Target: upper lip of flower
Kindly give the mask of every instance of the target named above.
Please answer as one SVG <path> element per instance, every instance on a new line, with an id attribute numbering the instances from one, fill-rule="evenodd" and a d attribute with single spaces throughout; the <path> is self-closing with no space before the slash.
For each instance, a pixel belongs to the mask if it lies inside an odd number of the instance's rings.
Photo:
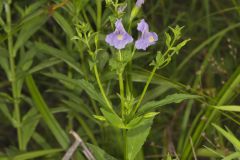
<path id="1" fill-rule="evenodd" d="M 146 48 L 154 44 L 155 44 L 158 39 L 158 37 L 156 33 L 154 32 L 149 32 L 149 27 L 147 23 L 146 23 L 144 19 L 142 19 L 138 25 L 137 30 L 141 32 L 142 33 L 140 38 L 135 42 L 135 46 L 137 49 L 141 49 L 146 50 Z"/>
<path id="2" fill-rule="evenodd" d="M 122 49 L 126 47 L 125 46 L 133 41 L 133 38 L 127 33 L 122 24 L 122 20 L 120 19 L 118 19 L 115 23 L 115 27 L 116 27 L 115 31 L 107 35 L 105 40 L 106 40 L 107 43 L 111 46 L 113 46 L 118 49 Z"/>
<path id="3" fill-rule="evenodd" d="M 127 33 L 123 26 L 122 21 L 123 20 L 119 19 L 115 22 L 115 27 L 116 27 L 115 31 L 107 35 L 105 40 L 110 46 L 114 46 L 117 49 L 121 49 L 125 48 L 125 46 L 133 41 L 133 40 L 132 36 Z M 139 39 L 135 42 L 135 46 L 137 49 L 141 49 L 146 50 L 146 48 L 150 46 L 155 44 L 158 39 L 158 37 L 156 33 L 154 32 L 149 32 L 149 27 L 147 23 L 146 23 L 144 19 L 143 18 L 140 22 L 139 24 L 138 22 L 137 30 L 141 32 L 141 35 Z"/>
<path id="4" fill-rule="evenodd" d="M 136 6 L 140 8 L 144 3 L 144 0 L 137 0 L 136 5 Z"/>

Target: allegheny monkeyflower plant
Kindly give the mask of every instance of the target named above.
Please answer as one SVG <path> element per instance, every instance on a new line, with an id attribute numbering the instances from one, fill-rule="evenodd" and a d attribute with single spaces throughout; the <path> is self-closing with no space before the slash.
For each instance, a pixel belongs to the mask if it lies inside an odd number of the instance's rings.
<path id="1" fill-rule="evenodd" d="M 164 105 L 172 103 L 178 103 L 186 99 L 197 98 L 197 96 L 177 93 L 169 95 L 164 99 L 146 102 L 143 103 L 143 100 L 153 77 L 154 77 L 156 71 L 164 67 L 169 64 L 173 56 L 179 54 L 182 47 L 186 45 L 189 39 L 181 41 L 181 32 L 183 28 L 178 26 L 174 27 L 170 27 L 170 33 L 166 32 L 164 37 L 159 37 L 157 33 L 152 32 L 147 19 L 137 19 L 139 13 L 144 3 L 144 0 L 137 0 L 129 16 L 124 15 L 127 3 L 118 3 L 118 1 L 110 0 L 106 0 L 106 5 L 112 10 L 114 17 L 110 17 L 110 21 L 113 22 L 113 30 L 105 36 L 104 41 L 100 42 L 99 33 L 94 33 L 87 24 L 82 23 L 76 26 L 77 34 L 79 34 L 73 38 L 81 41 L 88 47 L 88 52 L 91 58 L 89 61 L 90 68 L 95 76 L 101 96 L 103 101 L 100 105 L 101 115 L 93 115 L 95 119 L 108 124 L 113 127 L 120 130 L 122 134 L 122 146 L 123 156 L 118 158 L 126 160 L 134 160 L 137 154 L 142 147 L 149 133 L 155 116 L 158 115 L 157 108 Z M 165 39 L 165 43 L 164 50 L 151 53 L 156 56 L 149 65 L 153 67 L 143 89 L 138 96 L 132 93 L 133 83 L 131 74 L 133 59 L 135 53 L 145 51 L 151 52 L 152 48 L 157 46 L 159 39 Z M 116 74 L 115 79 L 117 82 L 119 90 L 116 94 L 119 98 L 120 105 L 113 102 L 107 93 L 102 82 L 100 73 L 99 73 L 97 56 L 101 57 L 100 52 L 105 47 L 108 46 L 111 52 L 112 57 L 109 61 L 109 66 Z M 131 34 L 133 30 L 138 31 L 139 35 L 138 38 Z M 137 22 L 137 26 L 133 27 L 133 22 Z"/>

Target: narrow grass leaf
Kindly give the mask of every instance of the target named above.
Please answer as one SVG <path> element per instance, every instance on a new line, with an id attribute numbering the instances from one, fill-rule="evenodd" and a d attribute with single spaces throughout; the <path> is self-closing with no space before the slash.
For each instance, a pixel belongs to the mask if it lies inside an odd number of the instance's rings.
<path id="1" fill-rule="evenodd" d="M 92 115 L 94 113 L 88 112 L 90 111 L 86 109 L 90 108 L 84 104 L 78 103 L 68 100 L 63 100 L 61 101 L 65 104 L 65 108 L 66 107 L 73 111 L 74 112 L 79 113 L 77 114 L 81 114 L 87 117 L 92 120 L 93 120 Z"/>
<path id="2" fill-rule="evenodd" d="M 26 79 L 27 86 L 30 93 L 36 106 L 38 110 L 42 116 L 45 122 L 48 126 L 59 143 L 63 148 L 67 148 L 68 146 L 69 141 L 68 137 L 64 131 L 60 126 L 57 121 L 51 113 L 48 106 L 47 105 L 40 93 L 32 77 L 30 76 L 29 75 Z"/>
<path id="3" fill-rule="evenodd" d="M 7 49 L 0 47 L 0 57 L 1 55 L 0 62 L 0 67 L 2 67 L 2 68 L 5 72 L 9 79 L 10 75 L 10 72 L 8 58 L 9 58 L 8 55 L 9 57 Z"/>
<path id="4" fill-rule="evenodd" d="M 46 44 L 38 42 L 37 44 L 36 42 L 36 46 L 39 50 L 40 51 L 44 53 L 60 59 L 66 63 L 79 73 L 82 75 L 83 75 L 83 73 L 80 69 L 80 68 L 79 64 L 75 61 L 73 57 L 69 56 L 67 51 L 63 51 L 56 48 L 50 46 Z"/>
<path id="5" fill-rule="evenodd" d="M 26 149 L 27 149 L 27 145 L 31 138 L 39 122 L 40 117 L 36 116 L 38 115 L 37 109 L 36 108 L 32 108 L 27 112 L 28 113 L 24 115 L 22 123 L 22 138 L 23 148 Z"/>
<path id="6" fill-rule="evenodd" d="M 14 49 L 15 53 L 21 46 L 25 46 L 24 45 L 29 38 L 32 37 L 33 34 L 42 27 L 42 25 L 46 22 L 48 18 L 47 14 L 42 13 L 44 14 L 40 15 L 35 15 L 38 17 L 32 17 L 32 19 L 28 21 L 21 26 L 22 28 L 18 36 L 17 35 L 17 40 L 15 44 Z"/>
<path id="7" fill-rule="evenodd" d="M 87 145 L 91 151 L 96 160 L 118 160 L 107 153 L 102 149 L 97 146 L 91 144 L 87 144 Z"/>
<path id="8" fill-rule="evenodd" d="M 236 159 L 240 157 L 240 152 L 237 152 L 233 153 L 223 158 L 222 160 L 231 160 Z"/>
<path id="9" fill-rule="evenodd" d="M 60 26 L 67 35 L 68 35 L 69 39 L 70 39 L 74 36 L 74 32 L 73 29 L 69 23 L 62 15 L 57 12 L 54 12 L 53 17 L 55 20 Z"/>
<path id="10" fill-rule="evenodd" d="M 62 149 L 48 149 L 50 150 L 46 150 L 34 151 L 25 153 L 18 155 L 11 159 L 14 160 L 26 160 L 33 159 L 48 155 L 55 154 L 62 151 Z"/>
<path id="11" fill-rule="evenodd" d="M 239 150 L 240 148 L 240 141 L 231 133 L 226 131 L 219 126 L 215 124 L 211 124 L 229 141 L 230 142 Z"/>
<path id="12" fill-rule="evenodd" d="M 185 57 L 181 63 L 182 64 L 179 64 L 177 69 L 175 73 L 180 73 L 180 69 L 181 71 L 182 69 L 191 59 L 191 58 L 201 51 L 204 47 L 213 41 L 220 36 L 224 35 L 228 32 L 239 27 L 240 27 L 240 23 L 235 23 L 237 24 L 233 24 L 226 28 L 225 28 L 214 35 L 206 40 L 202 43 L 196 48 L 187 56 Z"/>
<path id="13" fill-rule="evenodd" d="M 221 158 L 225 157 L 223 156 L 224 154 L 221 150 L 217 149 L 213 149 L 206 146 L 203 147 L 205 148 L 200 148 L 198 149 L 196 154 L 199 156 L 204 157 L 209 157 L 214 158 L 212 157 L 217 158 Z"/>
<path id="14" fill-rule="evenodd" d="M 226 105 L 224 106 L 214 106 L 214 108 L 219 110 L 226 111 L 239 112 L 240 112 L 240 106 L 234 105 Z"/>
<path id="15" fill-rule="evenodd" d="M 45 138 L 46 137 L 44 137 L 38 133 L 36 132 L 34 132 L 32 136 L 32 138 L 36 144 L 37 144 L 41 147 L 45 149 L 51 149 L 52 148 L 49 143 Z"/>
<path id="16" fill-rule="evenodd" d="M 184 100 L 190 99 L 194 99 L 201 98 L 201 96 L 186 94 L 173 94 L 171 95 L 170 95 L 163 99 L 159 101 L 151 101 L 143 105 L 140 108 L 138 112 L 138 114 L 143 114 L 147 112 L 148 111 L 150 111 L 158 108 L 159 107 L 169 104 L 174 103 L 179 103 L 183 101 Z"/>
<path id="17" fill-rule="evenodd" d="M 63 74 L 57 73 L 47 73 L 43 74 L 49 77 L 53 77 L 52 78 L 60 80 L 65 81 L 74 85 L 77 87 L 79 87 L 79 89 L 83 89 L 91 98 L 99 102 L 102 106 L 107 108 L 107 106 L 103 98 L 95 88 L 92 84 L 85 80 L 81 79 L 74 79 L 70 78 Z"/>
<path id="18" fill-rule="evenodd" d="M 7 106 L 7 105 L 2 102 L 0 102 L 0 110 L 7 119 L 12 123 L 13 123 L 13 120 L 10 112 Z"/>
<path id="19" fill-rule="evenodd" d="M 97 145 L 97 141 L 94 135 L 92 128 L 90 128 L 89 123 L 88 124 L 84 118 L 83 118 L 78 114 L 74 114 L 75 118 L 77 119 L 79 123 L 86 135 L 87 135 L 94 145 Z"/>
<path id="20" fill-rule="evenodd" d="M 62 62 L 63 61 L 55 58 L 50 58 L 52 59 L 49 59 L 40 63 L 37 65 L 31 68 L 28 72 L 31 74 L 32 74 L 34 73 L 42 70 L 53 66 Z"/>

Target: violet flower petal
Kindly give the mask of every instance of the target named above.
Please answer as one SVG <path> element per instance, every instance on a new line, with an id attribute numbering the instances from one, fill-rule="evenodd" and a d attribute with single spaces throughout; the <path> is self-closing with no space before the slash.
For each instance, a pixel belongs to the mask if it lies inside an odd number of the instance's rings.
<path id="1" fill-rule="evenodd" d="M 137 0 L 136 5 L 136 6 L 140 8 L 144 3 L 144 0 Z"/>
<path id="2" fill-rule="evenodd" d="M 127 33 L 124 28 L 122 24 L 121 19 L 116 21 L 115 26 L 116 27 L 115 31 L 107 35 L 105 41 L 111 46 L 115 47 L 117 49 L 121 49 L 125 48 L 125 46 L 133 41 L 133 40 L 132 36 Z"/>
<path id="3" fill-rule="evenodd" d="M 143 33 L 145 32 L 149 32 L 149 27 L 147 23 L 146 23 L 144 19 L 143 18 L 140 22 L 139 24 L 138 22 L 137 30 Z"/>
<path id="4" fill-rule="evenodd" d="M 138 25 L 137 29 L 142 33 L 140 38 L 135 42 L 135 47 L 138 49 L 146 50 L 147 48 L 148 47 L 155 44 L 158 39 L 158 35 L 154 32 L 149 32 L 149 27 L 147 23 L 146 23 L 144 19 L 139 22 L 141 23 L 138 23 Z"/>

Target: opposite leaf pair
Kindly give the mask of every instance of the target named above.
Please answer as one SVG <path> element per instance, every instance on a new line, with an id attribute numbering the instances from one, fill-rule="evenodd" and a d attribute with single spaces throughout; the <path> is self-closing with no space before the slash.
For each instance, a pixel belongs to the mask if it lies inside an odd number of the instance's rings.
<path id="1" fill-rule="evenodd" d="M 133 40 L 132 36 L 127 33 L 123 26 L 122 21 L 121 19 L 118 19 L 115 24 L 116 29 L 115 30 L 114 32 L 109 34 L 106 38 L 106 42 L 111 46 L 113 46 L 117 49 L 121 49 L 125 48 L 126 45 L 132 42 L 133 42 Z M 149 32 L 149 27 L 147 23 L 146 23 L 144 19 L 142 19 L 138 25 L 137 30 L 141 32 L 141 36 L 135 43 L 135 45 L 136 49 L 140 49 L 145 50 L 150 46 L 154 44 L 155 44 L 158 39 L 158 37 L 156 33 L 154 32 Z"/>

